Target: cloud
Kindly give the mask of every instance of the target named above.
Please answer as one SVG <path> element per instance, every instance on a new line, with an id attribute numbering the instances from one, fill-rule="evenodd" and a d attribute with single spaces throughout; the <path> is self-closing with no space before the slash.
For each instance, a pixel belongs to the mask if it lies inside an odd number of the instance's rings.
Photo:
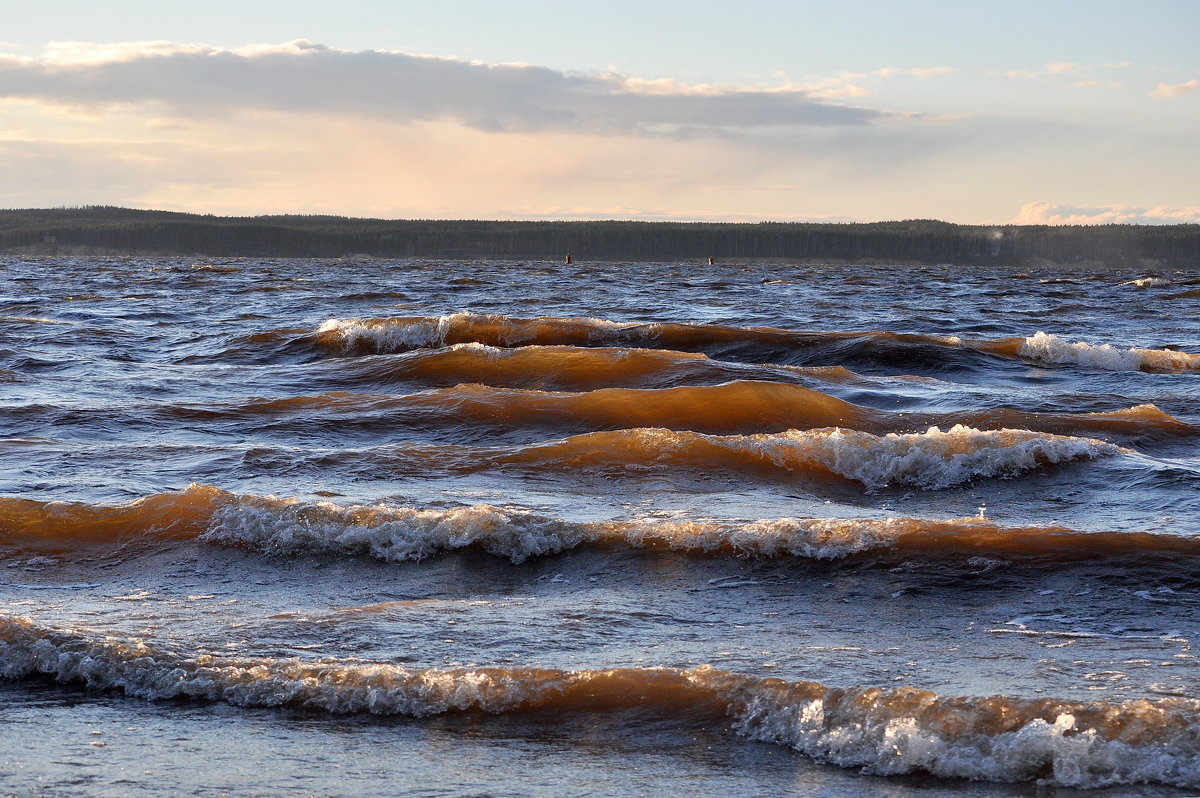
<path id="1" fill-rule="evenodd" d="M 805 81 L 787 84 L 789 87 L 804 91 L 814 98 L 825 99 L 836 99 L 852 97 L 864 97 L 874 95 L 874 91 L 861 85 L 864 81 L 897 77 L 912 77 L 923 79 L 957 73 L 957 69 L 951 67 L 909 68 L 886 67 L 867 72 L 850 72 L 846 71 L 823 77 L 809 76 Z M 776 75 L 782 77 L 782 72 Z"/>
<path id="2" fill-rule="evenodd" d="M 1162 83 L 1158 84 L 1157 88 L 1151 92 L 1151 96 L 1162 98 L 1172 98 L 1185 95 L 1193 92 L 1200 91 L 1200 80 L 1192 79 L 1179 84 L 1172 84 Z"/>
<path id="3" fill-rule="evenodd" d="M 924 78 L 941 76 L 956 73 L 958 69 L 950 67 L 914 68 L 900 68 L 888 67 L 875 70 L 865 74 L 882 77 L 905 76 Z"/>
<path id="4" fill-rule="evenodd" d="M 0 97 L 87 108 L 149 107 L 157 114 L 197 117 L 234 112 L 282 111 L 309 114 L 346 114 L 407 122 L 447 120 L 488 132 L 570 131 L 696 135 L 723 135 L 745 130 L 821 126 L 861 126 L 889 118 L 886 112 L 825 102 L 802 86 L 763 88 L 692 86 L 670 81 L 646 81 L 619 74 L 576 74 L 523 64 L 490 64 L 385 51 L 344 51 L 305 41 L 228 50 L 205 45 L 150 42 L 100 45 L 72 42 L 53 44 L 38 58 L 0 54 Z"/>
<path id="5" fill-rule="evenodd" d="M 1132 62 L 1125 62 L 1107 63 L 1096 66 L 1089 66 L 1074 62 L 1060 62 L 1048 63 L 1040 70 L 1010 70 L 1002 73 L 1002 77 L 1010 79 L 1023 79 L 1032 80 L 1050 77 L 1066 77 L 1087 78 L 1076 82 L 1072 85 L 1079 86 L 1101 85 L 1096 81 L 1090 80 L 1098 70 L 1105 70 L 1124 69 L 1132 66 Z"/>
<path id="6" fill-rule="evenodd" d="M 1189 224 L 1200 223 L 1200 206 L 1183 207 L 1173 206 L 1158 206 L 1150 208 L 1117 205 L 1103 206 L 1076 206 L 1055 204 L 1043 202 L 1033 202 L 1024 205 L 1016 218 L 1009 220 L 1008 224 L 1051 225 L 1145 224 L 1152 225 Z"/>

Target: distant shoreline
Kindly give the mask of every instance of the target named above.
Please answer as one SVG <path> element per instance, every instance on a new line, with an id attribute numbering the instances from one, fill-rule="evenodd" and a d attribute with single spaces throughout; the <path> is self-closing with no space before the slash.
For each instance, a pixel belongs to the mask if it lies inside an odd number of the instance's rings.
<path id="1" fill-rule="evenodd" d="M 710 256 L 722 263 L 881 263 L 916 266 L 987 264 L 1014 267 L 1058 266 L 1091 268 L 1122 267 L 1151 269 L 1200 267 L 1200 225 L 1143 226 L 1139 225 L 1060 226 L 960 225 L 931 220 L 861 223 L 720 223 L 698 222 L 564 221 L 392 220 L 323 216 L 228 217 L 100 206 L 77 208 L 0 210 L 0 253 L 9 256 L 316 257 L 434 258 L 452 260 L 563 260 L 569 252 L 576 262 L 634 261 L 705 262 Z"/>

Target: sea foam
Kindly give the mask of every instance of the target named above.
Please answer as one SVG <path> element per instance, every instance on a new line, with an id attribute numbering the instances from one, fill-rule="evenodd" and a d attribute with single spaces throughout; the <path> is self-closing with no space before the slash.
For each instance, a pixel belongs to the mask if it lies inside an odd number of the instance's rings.
<path id="1" fill-rule="evenodd" d="M 1039 331 L 1035 335 L 1025 338 L 1017 354 L 1029 359 L 1052 364 L 1076 364 L 1098 369 L 1114 371 L 1155 371 L 1164 372 L 1200 370 L 1200 355 L 1165 349 L 1120 348 L 1107 344 L 1094 345 L 1084 342 L 1071 343 L 1055 335 Z"/>
<path id="2" fill-rule="evenodd" d="M 878 435 L 860 431 L 832 428 L 725 436 L 661 429 L 618 430 L 575 436 L 553 444 L 530 447 L 507 459 L 538 463 L 556 462 L 562 467 L 584 468 L 596 466 L 665 463 L 713 468 L 767 466 L 798 474 L 832 474 L 859 482 L 871 489 L 905 485 L 930 490 L 949 487 L 983 477 L 1009 477 L 1041 466 L 1117 454 L 1121 448 L 1099 440 L 1014 429 L 982 430 L 956 424 L 945 431 L 933 426 L 923 433 L 893 433 Z"/>
<path id="3" fill-rule="evenodd" d="M 1155 782 L 1190 789 L 1200 787 L 1200 701 L 1178 698 L 1107 703 L 1005 697 L 947 697 L 911 687 L 832 687 L 813 681 L 792 682 L 738 674 L 705 666 L 685 670 L 661 668 L 568 671 L 533 667 L 410 668 L 386 662 L 176 655 L 136 639 L 94 638 L 86 634 L 44 627 L 22 618 L 0 617 L 0 675 L 9 678 L 45 677 L 150 700 L 197 699 L 248 707 L 294 707 L 331 712 L 422 717 L 453 712 L 509 713 L 531 711 L 569 715 L 637 707 L 658 708 L 686 724 L 688 713 L 727 715 L 736 733 L 789 747 L 820 761 L 882 775 L 925 773 L 940 777 L 1002 782 L 1036 781 L 1058 786 L 1092 788 Z"/>

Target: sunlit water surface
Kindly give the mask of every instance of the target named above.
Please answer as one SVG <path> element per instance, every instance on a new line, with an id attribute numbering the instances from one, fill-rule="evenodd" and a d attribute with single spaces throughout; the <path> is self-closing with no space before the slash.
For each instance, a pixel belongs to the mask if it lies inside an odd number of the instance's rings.
<path id="1" fill-rule="evenodd" d="M 1189 795 L 1200 789 L 1200 672 L 1193 648 L 1200 618 L 1200 273 L 935 267 L 279 260 L 54 259 L 0 261 L 0 675 L 0 788 L 17 795 L 620 795 Z"/>

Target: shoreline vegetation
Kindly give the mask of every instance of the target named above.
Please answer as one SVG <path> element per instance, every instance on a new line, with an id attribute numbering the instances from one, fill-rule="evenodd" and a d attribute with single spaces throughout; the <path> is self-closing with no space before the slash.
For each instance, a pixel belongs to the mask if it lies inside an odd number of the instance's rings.
<path id="1" fill-rule="evenodd" d="M 21 256 L 120 255 L 227 257 L 352 257 L 523 260 L 561 260 L 570 252 L 576 261 L 678 261 L 714 259 L 725 261 L 984 265 L 1176 268 L 1200 267 L 1200 224 L 1059 226 L 961 225 L 929 219 L 871 223 L 562 221 L 393 220 L 314 215 L 231 217 L 101 206 L 69 208 L 0 210 L 0 254 Z"/>

